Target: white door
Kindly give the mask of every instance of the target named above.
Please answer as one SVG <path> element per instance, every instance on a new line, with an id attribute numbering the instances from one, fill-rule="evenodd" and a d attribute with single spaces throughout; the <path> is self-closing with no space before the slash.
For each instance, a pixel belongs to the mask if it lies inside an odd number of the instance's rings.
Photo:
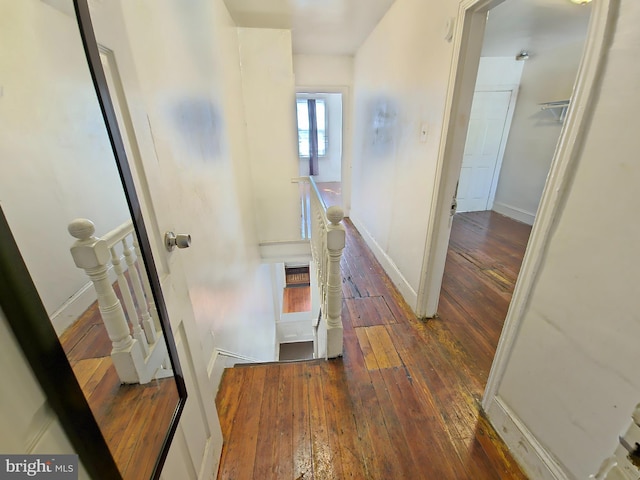
<path id="1" fill-rule="evenodd" d="M 164 247 L 164 230 L 180 229 L 180 218 L 163 187 L 161 165 L 157 157 L 143 98 L 126 35 L 124 22 L 118 2 L 90 3 L 92 20 L 101 55 L 101 59 L 122 136 L 151 241 L 155 260 L 188 394 L 188 398 L 160 478 L 203 479 L 215 475 L 222 448 L 222 435 L 215 406 L 215 393 L 209 381 L 206 362 L 202 352 L 179 251 L 167 252 Z"/>
<path id="2" fill-rule="evenodd" d="M 492 209 L 502 157 L 508 134 L 513 91 L 476 91 L 474 95 L 458 189 L 457 199 L 459 212 L 481 211 Z"/>
<path id="3" fill-rule="evenodd" d="M 66 227 L 73 218 L 84 217 L 95 221 L 98 236 L 131 219 L 91 81 L 71 0 L 27 0 L 16 2 L 6 0 L 2 2 L 3 13 L 13 20 L 0 30 L 0 69 L 3 73 L 0 115 L 0 143 L 2 151 L 0 186 L 2 208 L 48 314 L 52 318 L 82 303 L 88 278 L 74 265 L 69 250 L 73 240 Z M 179 227 L 179 219 L 173 220 L 155 168 L 151 168 L 157 161 L 128 46 L 118 2 L 91 2 L 94 25 L 109 79 L 109 87 L 120 116 L 120 123 L 155 263 L 158 271 L 188 395 L 162 474 L 165 479 L 214 478 L 223 443 L 214 402 L 214 392 L 209 382 L 178 252 L 168 254 L 163 245 L 163 234 L 169 225 Z M 3 435 L 0 451 L 4 453 L 52 453 L 73 451 L 32 375 L 20 376 L 27 368 L 11 338 L 6 337 L 6 324 L 0 311 L 1 358 L 11 371 L 5 384 L 17 385 L 3 391 L 0 426 L 12 435 Z"/>

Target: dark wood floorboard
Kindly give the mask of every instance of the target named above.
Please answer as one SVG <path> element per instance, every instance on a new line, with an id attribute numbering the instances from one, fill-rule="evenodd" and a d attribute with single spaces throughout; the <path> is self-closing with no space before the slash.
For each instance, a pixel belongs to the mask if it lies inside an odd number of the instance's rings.
<path id="1" fill-rule="evenodd" d="M 60 341 L 78 381 L 114 458 L 125 480 L 136 480 L 150 478 L 179 398 L 175 381 L 170 378 L 153 381 L 144 385 L 122 385 L 111 360 L 111 343 L 99 313 L 97 301 L 84 314 L 60 336 Z M 119 296 L 118 286 L 113 286 Z"/>
<path id="2" fill-rule="evenodd" d="M 455 215 L 438 317 L 426 321 L 416 318 L 364 243 L 356 229 L 346 219 L 347 245 L 342 262 L 343 290 L 344 356 L 338 360 L 247 366 L 225 370 L 216 401 L 225 442 L 218 478 L 223 479 L 452 479 L 522 479 L 526 478 L 480 411 L 480 402 L 529 233 L 530 227 L 489 212 Z"/>

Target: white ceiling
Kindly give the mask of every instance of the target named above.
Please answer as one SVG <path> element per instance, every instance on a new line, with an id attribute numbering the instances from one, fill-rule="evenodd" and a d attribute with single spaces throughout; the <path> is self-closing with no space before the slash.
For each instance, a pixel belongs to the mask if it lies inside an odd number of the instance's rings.
<path id="1" fill-rule="evenodd" d="M 294 53 L 340 55 L 353 55 L 369 34 L 392 5 L 395 0 L 224 0 L 237 26 L 245 27 L 291 29 Z M 522 49 L 529 50 L 534 54 L 536 49 L 544 49 L 548 44 L 557 45 L 584 38 L 591 7 L 574 5 L 567 0 L 507 0 L 490 12 L 483 55 L 492 56 L 513 56 Z"/>
<path id="2" fill-rule="evenodd" d="M 224 0 L 237 26 L 245 27 L 291 29 L 294 53 L 341 55 L 353 55 L 369 34 L 392 5 L 395 0 Z"/>
<path id="3" fill-rule="evenodd" d="M 529 51 L 532 56 L 538 51 L 546 50 L 552 47 L 585 40 L 592 5 L 575 5 L 566 0 L 507 0 L 502 4 L 496 7 L 489 12 L 482 52 L 483 56 L 514 56 L 522 50 Z"/>

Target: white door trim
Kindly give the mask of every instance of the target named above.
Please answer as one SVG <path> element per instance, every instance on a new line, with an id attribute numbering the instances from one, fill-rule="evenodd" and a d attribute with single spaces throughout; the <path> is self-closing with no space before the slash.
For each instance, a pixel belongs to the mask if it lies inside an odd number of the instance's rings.
<path id="1" fill-rule="evenodd" d="M 601 0 L 592 4 L 592 12 L 582 59 L 574 86 L 572 98 L 547 179 L 519 276 L 501 335 L 483 397 L 483 409 L 488 410 L 496 396 L 520 327 L 528 300 L 533 289 L 546 248 L 570 187 L 570 183 L 587 134 L 587 129 L 593 114 L 593 105 L 597 97 L 601 80 L 601 73 L 606 62 L 606 55 L 611 39 L 618 7 L 618 0 Z"/>
<path id="2" fill-rule="evenodd" d="M 594 3 L 582 59 L 574 87 L 572 100 L 551 166 L 529 242 L 500 339 L 482 402 L 485 412 L 491 406 L 502 378 L 548 243 L 568 191 L 576 161 L 580 154 L 598 91 L 598 87 L 618 8 L 618 0 L 601 0 Z M 459 6 L 454 39 L 454 54 L 449 83 L 433 196 L 434 213 L 429 220 L 421 280 L 418 296 L 417 313 L 421 316 L 432 316 L 436 313 L 449 237 L 449 212 L 451 199 L 459 173 L 466 134 L 467 122 L 459 119 L 468 117 L 481 48 L 487 10 L 500 4 L 504 0 L 462 0 Z"/>

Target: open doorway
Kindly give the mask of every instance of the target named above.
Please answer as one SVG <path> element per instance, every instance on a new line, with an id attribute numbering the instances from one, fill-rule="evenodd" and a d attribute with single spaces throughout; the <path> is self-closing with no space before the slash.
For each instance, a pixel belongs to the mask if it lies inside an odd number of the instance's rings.
<path id="1" fill-rule="evenodd" d="M 593 3 L 592 12 L 586 11 L 590 18 L 584 49 L 580 51 L 580 65 L 567 109 L 559 114 L 564 121 L 560 128 L 561 133 L 550 162 L 551 167 L 543 183 L 539 204 L 534 212 L 535 220 L 520 272 L 497 348 L 483 399 L 483 407 L 489 411 L 505 369 L 521 319 L 521 315 L 535 282 L 535 275 L 566 193 L 570 187 L 571 169 L 590 118 L 593 97 L 597 94 L 595 86 L 604 62 L 604 54 L 615 3 L 610 0 Z M 439 156 L 434 198 L 435 210 L 429 225 L 420 287 L 418 297 L 418 315 L 425 317 L 435 316 L 438 308 L 453 216 L 452 201 L 460 173 L 466 138 L 469 114 L 472 103 L 488 12 L 504 2 L 500 0 L 470 0 L 460 5 L 454 37 L 455 60 L 451 72 L 451 82 L 447 98 L 442 147 Z M 568 2 L 555 4 L 551 10 L 541 2 L 531 0 L 526 7 L 533 8 L 530 13 L 511 17 L 503 22 L 502 29 L 519 21 L 529 21 L 532 26 L 568 26 L 570 8 L 579 8 Z M 541 109 L 549 98 L 539 98 L 536 110 L 529 114 L 530 119 L 540 119 L 542 115 L 555 116 Z M 526 33 L 525 37 L 530 38 L 532 30 L 520 25 L 517 30 Z M 503 166 L 496 195 L 497 201 L 504 172 Z M 521 108 L 523 89 L 521 87 L 517 108 Z M 553 15 L 555 7 L 562 10 Z M 521 3 L 526 0 L 506 0 Z M 541 21 L 546 16 L 550 21 Z"/>
<path id="2" fill-rule="evenodd" d="M 510 218 L 532 225 L 535 217 L 562 128 L 564 117 L 562 110 L 569 102 L 579 67 L 587 31 L 590 13 L 590 6 L 560 5 L 558 9 L 543 5 L 537 0 L 507 0 L 488 12 L 475 86 L 457 196 L 458 212 L 493 210 Z M 549 108 L 550 104 L 559 105 L 555 108 Z"/>
<path id="3" fill-rule="evenodd" d="M 478 361 L 488 361 L 496 351 L 547 177 L 562 132 L 564 116 L 542 108 L 550 102 L 569 103 L 578 72 L 588 28 L 590 7 L 577 9 L 571 5 L 563 5 L 553 14 L 537 0 L 508 0 L 488 10 L 473 93 L 456 194 L 458 213 L 453 215 L 441 288 L 438 311 L 445 318 L 462 312 L 470 325 L 478 326 L 483 338 L 478 339 Z M 514 29 L 514 19 L 539 19 L 550 15 L 566 17 L 563 23 L 523 21 Z"/>
<path id="4" fill-rule="evenodd" d="M 311 176 L 315 181 L 326 206 L 342 206 L 342 166 L 343 144 L 343 94 L 338 92 L 296 93 L 299 171 L 300 176 Z"/>

